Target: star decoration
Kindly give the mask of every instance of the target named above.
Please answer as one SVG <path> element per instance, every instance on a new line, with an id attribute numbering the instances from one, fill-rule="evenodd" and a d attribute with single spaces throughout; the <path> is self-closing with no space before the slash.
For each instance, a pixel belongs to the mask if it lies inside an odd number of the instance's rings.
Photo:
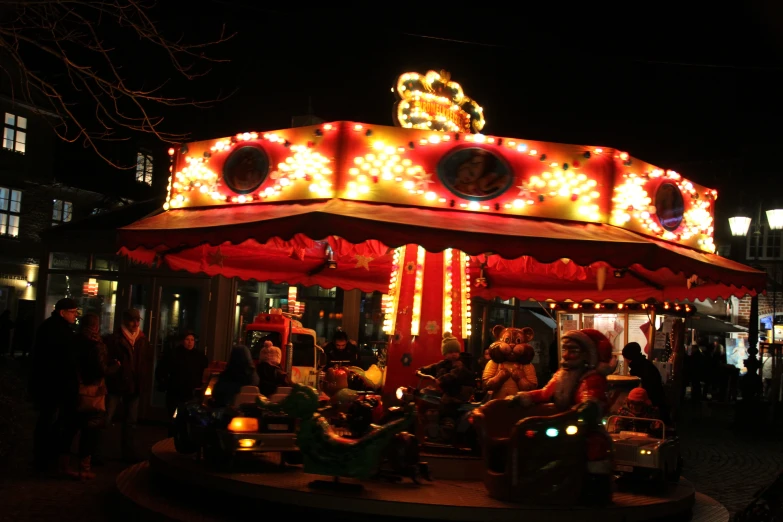
<path id="1" fill-rule="evenodd" d="M 405 273 L 408 274 L 413 274 L 415 271 L 416 267 L 416 263 L 411 261 L 412 262 L 408 262 L 405 266 Z"/>
<path id="2" fill-rule="evenodd" d="M 516 187 L 516 188 L 520 189 L 518 195 L 519 198 L 527 199 L 531 199 L 532 197 L 532 191 L 528 183 L 524 183 L 520 185 Z"/>
<path id="3" fill-rule="evenodd" d="M 421 172 L 423 173 L 415 175 L 414 178 L 416 181 L 414 187 L 417 190 L 426 190 L 429 184 L 433 183 L 432 178 L 432 173 Z"/>
<path id="4" fill-rule="evenodd" d="M 207 262 L 209 266 L 216 266 L 223 267 L 223 263 L 226 258 L 221 251 L 220 245 L 215 252 L 208 253 L 207 256 L 208 257 Z"/>
<path id="5" fill-rule="evenodd" d="M 292 248 L 292 252 L 290 255 L 291 258 L 301 261 L 303 261 L 305 257 L 305 249 L 303 248 Z"/>
<path id="6" fill-rule="evenodd" d="M 412 356 L 410 353 L 406 353 L 402 355 L 401 361 L 402 365 L 406 367 L 410 366 L 412 362 Z"/>
<path id="7" fill-rule="evenodd" d="M 375 259 L 368 256 L 359 255 L 355 255 L 356 263 L 356 268 L 364 268 L 369 271 L 369 263 Z"/>
<path id="8" fill-rule="evenodd" d="M 439 324 L 435 321 L 428 321 L 425 326 L 425 329 L 428 333 L 433 335 L 439 333 L 440 329 L 440 328 Z"/>

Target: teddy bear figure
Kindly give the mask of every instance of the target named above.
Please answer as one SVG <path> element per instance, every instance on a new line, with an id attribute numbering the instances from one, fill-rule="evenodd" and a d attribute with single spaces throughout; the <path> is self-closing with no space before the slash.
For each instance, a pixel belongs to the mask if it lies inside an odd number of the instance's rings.
<path id="1" fill-rule="evenodd" d="M 496 325 L 492 330 L 495 340 L 489 347 L 491 360 L 486 365 L 482 376 L 482 380 L 487 390 L 494 391 L 494 399 L 503 399 L 508 396 L 517 394 L 521 391 L 529 391 L 537 388 L 537 379 L 535 369 L 532 363 L 535 354 L 533 347 L 529 344 L 535 335 L 530 327 L 520 328 L 507 328 L 502 325 Z"/>

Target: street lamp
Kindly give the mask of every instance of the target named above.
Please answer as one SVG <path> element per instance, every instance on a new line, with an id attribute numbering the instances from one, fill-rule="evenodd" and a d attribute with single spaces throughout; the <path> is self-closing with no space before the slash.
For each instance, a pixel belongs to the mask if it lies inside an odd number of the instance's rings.
<path id="1" fill-rule="evenodd" d="M 771 230 L 779 230 L 783 229 L 783 209 L 774 209 L 770 210 L 767 210 L 766 213 L 769 224 Z"/>
<path id="2" fill-rule="evenodd" d="M 747 235 L 752 220 L 750 217 L 742 216 L 737 216 L 729 218 L 729 224 L 732 236 L 738 237 L 742 236 L 743 237 Z"/>
<path id="3" fill-rule="evenodd" d="M 758 313 L 758 295 L 754 295 L 751 301 L 750 321 L 748 335 L 749 346 L 748 353 L 749 357 L 745 362 L 748 372 L 747 382 L 749 395 L 754 398 L 761 390 L 761 379 L 756 373 L 761 367 L 761 363 L 756 359 L 757 351 L 759 318 Z M 761 246 L 761 214 L 761 202 L 759 202 L 755 224 L 752 219 L 743 213 L 728 219 L 732 236 L 739 237 L 746 237 L 753 223 L 753 235 L 756 242 L 753 249 L 754 254 L 753 259 L 757 260 L 760 254 L 759 250 Z M 765 211 L 770 231 L 783 230 L 783 209 L 775 208 Z M 773 302 L 772 343 L 775 341 L 776 286 L 777 273 L 773 278 Z"/>

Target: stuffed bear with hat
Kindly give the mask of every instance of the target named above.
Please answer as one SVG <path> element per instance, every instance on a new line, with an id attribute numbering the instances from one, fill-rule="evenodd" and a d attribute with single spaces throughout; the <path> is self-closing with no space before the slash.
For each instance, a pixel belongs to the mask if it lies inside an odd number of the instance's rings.
<path id="1" fill-rule="evenodd" d="M 537 378 L 535 369 L 532 363 L 535 353 L 533 347 L 529 344 L 534 336 L 534 331 L 530 327 L 520 328 L 507 328 L 502 325 L 496 325 L 492 330 L 495 341 L 489 346 L 490 360 L 485 367 L 482 378 L 485 387 L 495 393 L 493 398 L 502 399 L 520 392 L 536 389 L 537 384 Z"/>

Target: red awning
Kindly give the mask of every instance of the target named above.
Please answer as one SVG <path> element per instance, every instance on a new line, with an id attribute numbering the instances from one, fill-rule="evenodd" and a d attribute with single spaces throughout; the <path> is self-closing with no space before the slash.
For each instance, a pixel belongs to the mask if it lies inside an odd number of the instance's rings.
<path id="1" fill-rule="evenodd" d="M 474 256 L 491 252 L 491 259 L 503 261 L 487 268 L 490 287 L 485 291 L 492 296 L 546 299 L 640 300 L 653 297 L 659 300 L 716 298 L 763 291 L 767 274 L 716 255 L 703 253 L 604 224 L 553 221 L 478 213 L 399 207 L 338 200 L 304 204 L 266 204 L 225 207 L 197 210 L 190 209 L 172 210 L 139 221 L 118 231 L 123 253 L 139 260 L 169 251 L 164 258 L 171 268 L 252 279 L 356 288 L 384 290 L 381 248 L 415 243 L 434 253 L 453 247 Z M 314 241 L 334 242 L 342 238 L 345 258 L 338 260 L 337 269 L 315 271 L 323 262 L 323 247 Z M 221 247 L 221 256 L 230 248 L 237 261 L 245 257 L 244 270 L 232 269 L 233 263 L 210 264 L 206 258 L 217 251 L 206 246 Z M 274 256 L 292 257 L 284 252 L 298 242 L 312 249 L 295 264 L 273 262 Z M 568 266 L 562 258 L 573 260 L 574 266 L 587 271 L 582 278 L 566 278 L 559 265 Z M 356 255 L 375 258 L 377 271 L 361 267 L 363 277 L 358 277 Z M 609 271 L 603 291 L 597 292 L 595 270 L 604 265 Z M 352 286 L 321 281 L 326 277 L 354 282 Z M 354 269 L 337 278 L 341 267 Z M 614 270 L 625 270 L 620 277 L 614 277 Z M 248 270 L 255 270 L 255 276 L 248 276 Z M 203 248 L 198 255 L 194 247 Z"/>

